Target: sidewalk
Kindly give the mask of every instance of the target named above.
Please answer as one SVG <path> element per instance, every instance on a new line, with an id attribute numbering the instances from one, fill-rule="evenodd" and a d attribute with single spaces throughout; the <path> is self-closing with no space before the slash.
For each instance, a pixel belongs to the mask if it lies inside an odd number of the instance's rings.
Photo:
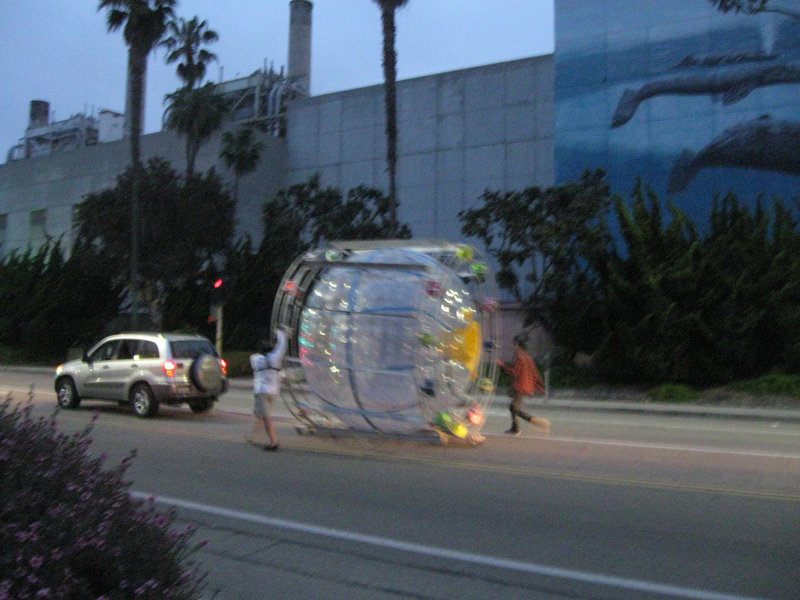
<path id="1" fill-rule="evenodd" d="M 706 404 L 637 402 L 620 400 L 559 398 L 557 390 L 550 398 L 536 397 L 528 398 L 525 403 L 526 407 L 532 409 L 551 408 L 561 410 L 635 412 L 668 415 L 702 416 L 774 421 L 793 421 L 800 422 L 800 409 L 786 409 L 759 407 L 715 406 Z M 230 378 L 230 387 L 239 390 L 252 390 L 252 380 L 245 378 Z M 497 394 L 492 401 L 492 408 L 507 409 L 511 399 L 506 395 Z"/>
<path id="2" fill-rule="evenodd" d="M 682 403 L 669 403 L 625 400 L 560 397 L 557 389 L 548 399 L 538 396 L 526 399 L 526 407 L 533 409 L 545 409 L 549 408 L 561 410 L 633 412 L 666 415 L 677 415 L 740 418 L 756 420 L 800 422 L 800 409 L 759 407 L 751 407 Z M 0 374 L 5 370 L 53 374 L 53 368 L 33 366 L 0 365 Z M 229 378 L 230 388 L 238 390 L 252 390 L 252 380 L 248 378 Z M 510 401 L 508 395 L 496 395 L 491 403 L 494 409 L 507 409 Z"/>

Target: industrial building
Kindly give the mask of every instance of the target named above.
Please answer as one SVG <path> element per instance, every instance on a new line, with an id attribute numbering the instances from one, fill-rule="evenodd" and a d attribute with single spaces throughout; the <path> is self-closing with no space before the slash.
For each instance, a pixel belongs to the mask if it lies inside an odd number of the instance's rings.
<path id="1" fill-rule="evenodd" d="M 605 168 L 614 191 L 626 197 L 640 176 L 664 201 L 668 199 L 703 223 L 715 194 L 731 190 L 748 202 L 762 193 L 788 200 L 798 194 L 800 166 L 800 18 L 785 14 L 722 14 L 707 0 L 640 1 L 555 0 L 556 46 L 553 54 L 398 81 L 398 175 L 399 219 L 410 224 L 415 237 L 462 240 L 458 211 L 475 206 L 484 190 L 519 190 L 533 185 L 546 187 L 577 178 L 585 168 Z M 278 191 L 319 172 L 322 184 L 346 190 L 361 185 L 387 190 L 383 85 L 309 97 L 312 2 L 292 0 L 287 74 L 264 68 L 248 77 L 218 84 L 221 90 L 238 98 L 229 129 L 255 118 L 270 123 L 259 168 L 241 180 L 237 210 L 238 235 L 261 239 L 261 206 Z M 61 123 L 48 123 L 43 105 L 31 102 L 31 119 L 23 142 L 0 168 L 0 253 L 38 245 L 47 238 L 71 242 L 74 208 L 87 194 L 111 187 L 130 161 L 121 114 L 101 113 L 98 118 L 79 115 Z M 142 157 L 163 156 L 180 169 L 184 160 L 182 144 L 169 130 L 142 137 Z M 227 172 L 219 157 L 221 134 L 202 148 L 195 168 Z"/>

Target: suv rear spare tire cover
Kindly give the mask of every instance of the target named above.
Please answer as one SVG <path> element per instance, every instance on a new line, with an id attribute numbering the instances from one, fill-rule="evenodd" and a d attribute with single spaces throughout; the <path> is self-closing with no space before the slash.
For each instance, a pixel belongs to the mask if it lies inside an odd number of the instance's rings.
<path id="1" fill-rule="evenodd" d="M 208 354 L 204 354 L 194 360 L 190 370 L 190 378 L 193 385 L 198 389 L 203 392 L 211 394 L 218 394 L 223 391 L 223 376 L 219 360 L 215 357 Z"/>

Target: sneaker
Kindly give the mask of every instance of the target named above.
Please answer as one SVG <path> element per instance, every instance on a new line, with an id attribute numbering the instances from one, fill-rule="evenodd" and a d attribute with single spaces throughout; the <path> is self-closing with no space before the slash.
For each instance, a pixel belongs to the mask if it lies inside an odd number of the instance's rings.
<path id="1" fill-rule="evenodd" d="M 522 432 L 518 429 L 510 429 L 506 431 L 503 433 L 508 434 L 514 436 L 519 436 L 521 433 Z"/>
<path id="2" fill-rule="evenodd" d="M 263 449 L 265 451 L 276 451 L 280 448 L 278 444 L 271 445 L 273 444 L 268 444 L 270 445 L 265 445 Z"/>

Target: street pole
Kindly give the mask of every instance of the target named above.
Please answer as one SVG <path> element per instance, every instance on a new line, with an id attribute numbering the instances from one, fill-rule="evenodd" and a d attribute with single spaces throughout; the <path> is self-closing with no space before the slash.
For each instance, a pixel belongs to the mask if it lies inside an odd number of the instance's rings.
<path id="1" fill-rule="evenodd" d="M 215 343 L 217 351 L 220 356 L 222 355 L 223 322 L 223 305 L 218 303 L 215 307 L 216 335 Z"/>

